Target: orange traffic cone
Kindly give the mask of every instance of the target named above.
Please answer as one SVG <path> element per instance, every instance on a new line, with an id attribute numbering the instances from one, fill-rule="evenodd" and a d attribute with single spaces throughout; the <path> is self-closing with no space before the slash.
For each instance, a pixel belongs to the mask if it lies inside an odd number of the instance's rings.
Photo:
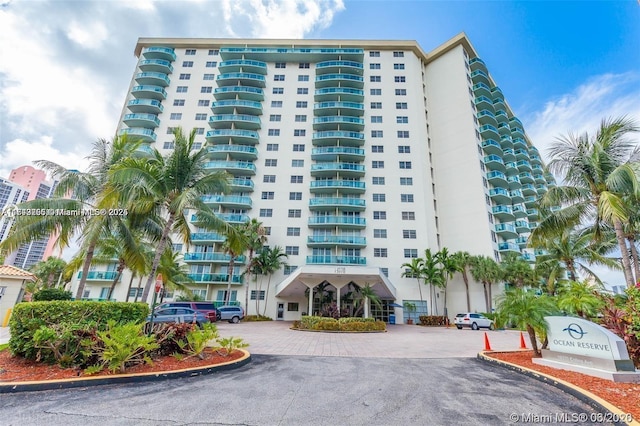
<path id="1" fill-rule="evenodd" d="M 485 331 L 484 336 L 484 342 L 485 346 L 484 350 L 487 351 L 492 351 L 487 333 Z"/>
<path id="2" fill-rule="evenodd" d="M 520 332 L 520 349 L 528 349 L 526 345 L 524 337 L 522 332 Z"/>

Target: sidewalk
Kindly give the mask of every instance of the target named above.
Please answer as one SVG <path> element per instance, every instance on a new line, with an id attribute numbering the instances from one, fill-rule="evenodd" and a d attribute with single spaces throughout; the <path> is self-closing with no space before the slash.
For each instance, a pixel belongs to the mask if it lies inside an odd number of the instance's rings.
<path id="1" fill-rule="evenodd" d="M 8 343 L 10 337 L 9 328 L 7 327 L 0 327 L 0 344 L 3 344 Z"/>

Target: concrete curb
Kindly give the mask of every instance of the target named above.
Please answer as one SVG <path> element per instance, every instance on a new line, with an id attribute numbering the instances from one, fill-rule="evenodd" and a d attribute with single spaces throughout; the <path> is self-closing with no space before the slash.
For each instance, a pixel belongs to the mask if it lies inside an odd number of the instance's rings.
<path id="1" fill-rule="evenodd" d="M 219 372 L 238 368 L 243 366 L 251 361 L 251 356 L 249 352 L 242 349 L 238 349 L 245 354 L 239 359 L 220 364 L 206 366 L 202 367 L 169 371 L 134 374 L 126 374 L 110 376 L 102 376 L 77 378 L 47 381 L 11 382 L 0 382 L 0 394 L 34 391 L 62 389 L 113 384 L 150 382 L 212 374 Z"/>
<path id="2" fill-rule="evenodd" d="M 534 370 L 501 360 L 490 357 L 486 354 L 504 352 L 506 351 L 482 351 L 476 356 L 479 360 L 497 365 L 525 375 L 555 387 L 577 398 L 583 402 L 600 411 L 609 413 L 623 420 L 612 423 L 616 425 L 640 426 L 640 422 L 636 420 L 625 421 L 630 415 L 607 401 L 596 395 L 571 383 L 565 381 L 535 370 Z"/>

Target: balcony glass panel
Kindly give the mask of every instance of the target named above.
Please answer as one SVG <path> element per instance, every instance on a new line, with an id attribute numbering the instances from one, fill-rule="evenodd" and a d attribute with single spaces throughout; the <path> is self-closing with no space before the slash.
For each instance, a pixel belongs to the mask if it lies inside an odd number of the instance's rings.
<path id="1" fill-rule="evenodd" d="M 264 100 L 264 93 L 262 89 L 257 87 L 235 86 L 228 86 L 226 87 L 219 87 L 214 89 L 214 96 L 216 100 L 230 99 L 234 99 L 237 97 L 241 99 L 245 99 L 257 101 L 261 101 Z"/>
<path id="2" fill-rule="evenodd" d="M 244 71 L 245 72 L 251 72 L 261 74 L 267 74 L 267 65 L 265 62 L 253 60 L 243 59 L 237 60 L 231 60 L 220 62 L 218 65 L 220 72 L 224 73 Z"/>
<path id="3" fill-rule="evenodd" d="M 345 225 L 366 226 L 366 219 L 362 217 L 348 216 L 336 216 L 332 215 L 330 216 L 313 216 L 309 217 L 308 222 L 309 225 Z"/>
<path id="4" fill-rule="evenodd" d="M 520 252 L 520 250 L 517 244 L 510 242 L 502 242 L 498 244 L 498 247 L 499 251 L 505 251 Z"/>
<path id="5" fill-rule="evenodd" d="M 258 144 L 259 136 L 257 132 L 248 130 L 232 129 L 217 129 L 213 130 L 207 131 L 206 136 L 207 140 L 213 143 L 228 143 L 230 139 L 233 143 L 247 144 Z"/>
<path id="6" fill-rule="evenodd" d="M 127 102 L 127 107 L 131 112 L 136 113 L 153 113 L 157 114 L 163 112 L 163 106 L 159 100 L 147 99 L 133 99 Z"/>
<path id="7" fill-rule="evenodd" d="M 166 91 L 162 87 L 158 86 L 150 85 L 144 85 L 140 86 L 136 86 L 132 88 L 132 95 L 136 98 L 146 98 L 151 99 L 162 100 L 166 99 L 167 95 Z"/>
<path id="8" fill-rule="evenodd" d="M 132 139 L 139 139 L 144 142 L 155 142 L 157 137 L 153 130 L 144 128 L 126 128 L 128 129 L 123 129 L 119 131 L 119 135 L 128 135 Z"/>
<path id="9" fill-rule="evenodd" d="M 228 262 L 231 260 L 231 256 L 227 254 L 223 253 L 215 252 L 195 252 L 193 253 L 184 253 L 183 258 L 185 262 L 192 261 L 207 261 L 224 262 Z M 244 263 L 245 259 L 245 256 L 241 255 L 234 258 L 234 262 Z"/>
<path id="10" fill-rule="evenodd" d="M 362 265 L 366 265 L 366 257 L 346 256 L 321 256 L 307 256 L 306 261 L 307 264 L 343 264 Z"/>
<path id="11" fill-rule="evenodd" d="M 318 236 L 312 235 L 314 236 L 308 236 L 307 241 L 308 244 L 321 244 L 344 245 L 349 245 L 366 246 L 366 238 L 364 237 L 351 236 L 333 235 L 324 235 Z"/>
<path id="12" fill-rule="evenodd" d="M 173 72 L 173 68 L 170 61 L 159 59 L 153 59 L 149 60 L 141 60 L 138 65 L 142 71 L 159 72 L 169 74 Z"/>
<path id="13" fill-rule="evenodd" d="M 162 59 L 170 61 L 175 61 L 176 57 L 175 53 L 173 48 L 158 46 L 154 46 L 150 47 L 142 49 L 142 55 L 147 59 Z"/>
<path id="14" fill-rule="evenodd" d="M 200 283 L 225 283 L 225 284 L 229 282 L 229 274 L 218 274 L 204 273 L 202 274 L 187 274 L 188 277 L 194 281 Z M 232 285 L 237 284 L 242 284 L 242 276 L 237 275 L 233 275 L 231 283 Z"/>
<path id="15" fill-rule="evenodd" d="M 135 81 L 142 85 L 157 85 L 165 87 L 170 85 L 170 80 L 166 74 L 157 72 L 142 72 L 135 75 Z"/>
<path id="16" fill-rule="evenodd" d="M 264 76 L 259 74 L 251 73 L 237 72 L 239 73 L 227 73 L 221 74 L 217 76 L 216 81 L 219 87 L 228 86 L 235 86 L 239 83 L 245 85 L 254 86 L 264 88 L 266 85 L 266 80 Z"/>

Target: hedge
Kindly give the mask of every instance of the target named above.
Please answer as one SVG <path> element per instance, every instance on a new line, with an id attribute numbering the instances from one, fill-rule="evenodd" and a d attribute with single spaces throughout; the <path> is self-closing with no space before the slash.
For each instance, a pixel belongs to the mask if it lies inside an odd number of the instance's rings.
<path id="1" fill-rule="evenodd" d="M 429 326 L 437 326 L 446 325 L 446 320 L 448 319 L 444 316 L 432 316 L 423 315 L 419 316 L 420 325 Z"/>
<path id="2" fill-rule="evenodd" d="M 332 331 L 386 331 L 386 325 L 383 321 L 378 321 L 373 318 L 367 318 L 347 317 L 336 319 L 326 317 L 310 316 L 303 316 L 300 321 L 294 321 L 293 328 L 303 330 Z"/>
<path id="3" fill-rule="evenodd" d="M 31 359 L 50 359 L 52 354 L 35 347 L 34 340 L 35 333 L 42 327 L 66 327 L 76 330 L 94 328 L 98 330 L 105 330 L 109 320 L 114 320 L 118 325 L 130 322 L 144 323 L 149 313 L 149 306 L 144 303 L 75 301 L 47 301 L 39 302 L 20 303 L 15 306 L 9 324 L 11 335 L 9 343 L 12 354 Z"/>

